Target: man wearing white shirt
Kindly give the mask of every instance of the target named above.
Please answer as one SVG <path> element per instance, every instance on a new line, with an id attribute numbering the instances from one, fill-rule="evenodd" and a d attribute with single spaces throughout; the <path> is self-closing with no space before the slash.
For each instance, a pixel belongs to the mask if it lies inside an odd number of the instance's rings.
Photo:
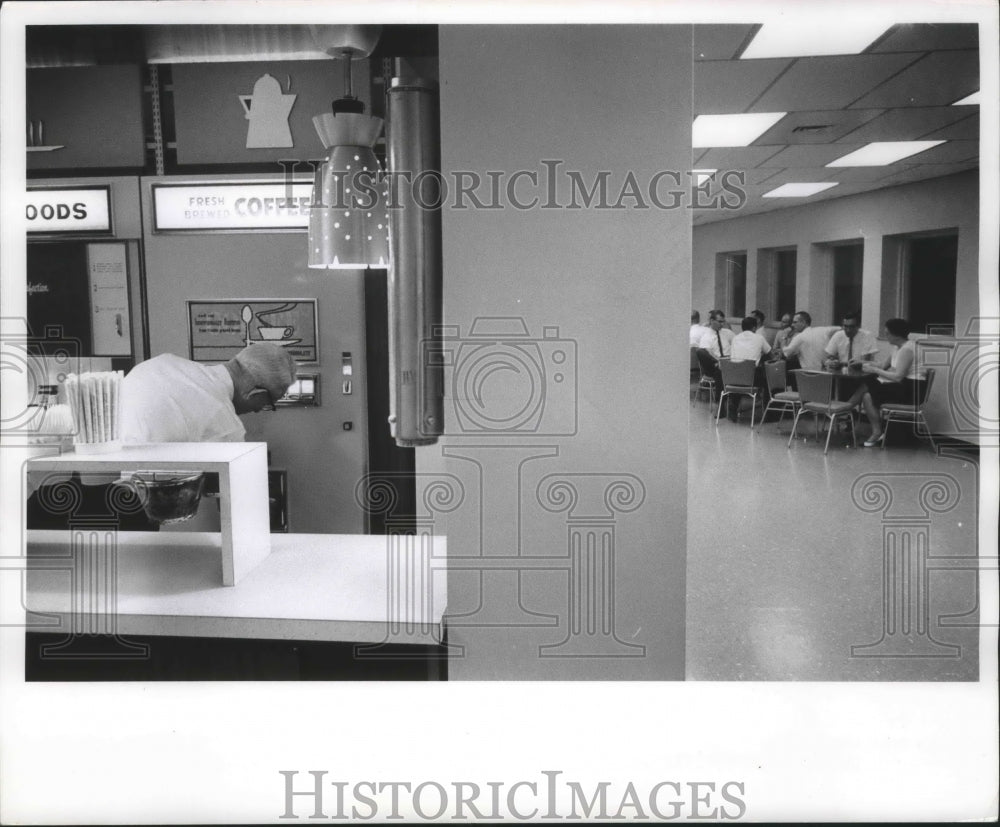
<path id="1" fill-rule="evenodd" d="M 842 319 L 842 329 L 834 333 L 826 347 L 825 351 L 828 357 L 827 366 L 833 369 L 843 366 L 858 366 L 864 362 L 872 361 L 878 353 L 878 344 L 874 334 L 860 328 L 860 313 L 849 313 Z"/>
<path id="2" fill-rule="evenodd" d="M 732 361 L 751 361 L 759 365 L 762 358 L 770 352 L 771 348 L 767 341 L 757 330 L 757 321 L 752 315 L 743 319 L 741 326 L 743 331 L 733 337 L 730 349 Z"/>
<path id="3" fill-rule="evenodd" d="M 712 310 L 709 314 L 709 328 L 701 337 L 698 346 L 708 352 L 716 362 L 722 358 L 727 358 L 731 356 L 731 346 L 735 335 L 731 329 L 727 326 L 725 313 L 720 310 Z"/>
<path id="4" fill-rule="evenodd" d="M 830 336 L 826 330 L 811 327 L 811 315 L 805 311 L 799 311 L 793 316 L 792 327 L 795 334 L 783 351 L 785 357 L 797 357 L 800 367 L 805 370 L 816 371 L 823 370 L 824 364 L 827 357 L 826 348 Z"/>
<path id="5" fill-rule="evenodd" d="M 700 323 L 700 315 L 699 311 L 692 311 L 691 316 L 691 325 L 689 333 L 689 340 L 691 348 L 700 346 L 700 342 L 703 335 L 711 329 Z"/>

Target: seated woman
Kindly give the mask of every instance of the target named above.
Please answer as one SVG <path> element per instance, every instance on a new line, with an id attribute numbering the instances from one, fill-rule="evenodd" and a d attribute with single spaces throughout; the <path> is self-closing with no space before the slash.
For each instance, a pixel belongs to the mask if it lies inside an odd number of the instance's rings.
<path id="1" fill-rule="evenodd" d="M 895 402 L 909 404 L 922 402 L 926 392 L 926 373 L 917 367 L 915 356 L 915 343 L 907 338 L 912 329 L 905 319 L 893 318 L 885 323 L 886 336 L 894 348 L 889 362 L 881 367 L 872 362 L 862 364 L 862 370 L 871 376 L 866 377 L 866 382 L 859 386 L 849 400 L 854 404 L 860 403 L 872 428 L 871 436 L 864 443 L 864 447 L 874 447 L 882 442 L 884 434 L 878 408 L 883 404 Z"/>

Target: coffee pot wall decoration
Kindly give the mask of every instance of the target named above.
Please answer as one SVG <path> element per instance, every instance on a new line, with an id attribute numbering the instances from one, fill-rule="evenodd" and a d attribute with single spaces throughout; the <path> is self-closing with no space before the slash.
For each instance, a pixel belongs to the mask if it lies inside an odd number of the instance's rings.
<path id="1" fill-rule="evenodd" d="M 252 95 L 239 95 L 238 97 L 244 109 L 245 118 L 249 121 L 246 144 L 246 149 L 293 147 L 293 142 L 288 121 L 291 110 L 298 95 L 284 93 L 279 82 L 269 74 L 264 74 L 255 83 Z"/>

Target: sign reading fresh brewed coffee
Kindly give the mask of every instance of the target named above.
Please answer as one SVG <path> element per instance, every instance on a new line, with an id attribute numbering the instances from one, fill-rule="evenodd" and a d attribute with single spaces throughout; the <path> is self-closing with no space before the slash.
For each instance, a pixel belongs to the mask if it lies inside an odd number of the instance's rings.
<path id="1" fill-rule="evenodd" d="M 252 230 L 306 229 L 308 225 L 312 192 L 312 182 L 264 182 L 185 185 L 153 185 L 154 230 L 158 232 L 225 230 L 233 231 Z"/>
<path id="2" fill-rule="evenodd" d="M 110 208 L 110 191 L 108 186 L 76 189 L 31 189 L 27 190 L 26 211 L 28 233 L 83 233 L 106 232 L 111 231 Z"/>

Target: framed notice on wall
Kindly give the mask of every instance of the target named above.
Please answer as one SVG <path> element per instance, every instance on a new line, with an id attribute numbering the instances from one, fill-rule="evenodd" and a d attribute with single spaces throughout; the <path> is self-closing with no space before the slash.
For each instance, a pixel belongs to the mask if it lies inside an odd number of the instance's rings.
<path id="1" fill-rule="evenodd" d="M 126 245 L 122 242 L 109 243 L 92 243 L 87 245 L 87 259 L 90 300 L 92 344 L 92 354 L 96 356 L 128 356 L 132 354 Z"/>
<path id="2" fill-rule="evenodd" d="M 229 360 L 244 347 L 260 342 L 269 342 L 286 348 L 298 363 L 318 364 L 318 344 L 317 303 L 315 299 L 227 299 L 187 301 L 191 360 L 202 362 L 219 362 Z"/>

